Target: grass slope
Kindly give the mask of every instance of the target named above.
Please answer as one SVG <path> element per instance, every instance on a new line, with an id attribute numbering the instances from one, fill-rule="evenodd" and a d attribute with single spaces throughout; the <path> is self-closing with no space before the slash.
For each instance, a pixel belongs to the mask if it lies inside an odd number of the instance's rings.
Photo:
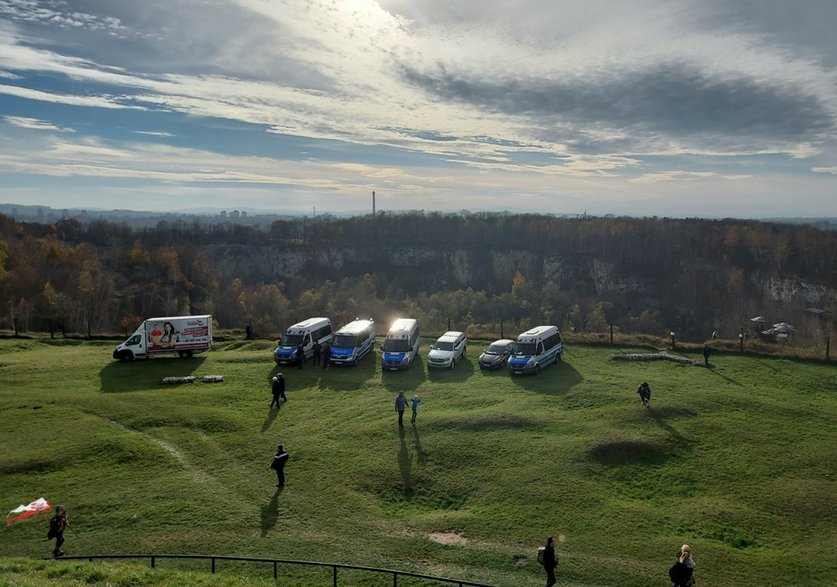
<path id="1" fill-rule="evenodd" d="M 289 402 L 270 412 L 269 380 L 276 372 L 269 342 L 221 343 L 210 354 L 190 360 L 158 359 L 124 365 L 111 360 L 112 343 L 0 340 L 0 491 L 7 510 L 42 495 L 69 508 L 66 553 L 200 553 L 317 560 L 399 569 L 517 587 L 543 582 L 533 551 L 551 533 L 558 538 L 560 584 L 581 586 L 662 584 L 679 544 L 691 543 L 701 586 L 827 584 L 834 576 L 837 379 L 832 365 L 715 354 L 712 369 L 669 362 L 617 362 L 608 348 L 569 347 L 563 362 L 534 377 L 512 378 L 505 372 L 479 372 L 475 344 L 454 371 L 428 371 L 423 361 L 404 373 L 381 373 L 377 358 L 367 358 L 352 369 L 286 369 Z M 45 538 L 48 513 L 0 531 L 0 557 L 44 557 L 51 551 Z M 398 433 L 393 398 L 400 389 L 423 396 L 417 425 Z M 291 451 L 286 489 L 275 493 L 275 475 L 267 468 L 276 444 L 281 442 Z M 219 384 L 160 385 L 163 376 L 223 374 Z M 641 379 L 652 383 L 651 408 L 644 409 L 633 390 Z M 381 576 L 351 575 L 350 585 L 380 585 Z M 206 565 L 166 561 L 164 567 L 205 571 Z M 236 566 L 242 575 L 271 573 Z"/>

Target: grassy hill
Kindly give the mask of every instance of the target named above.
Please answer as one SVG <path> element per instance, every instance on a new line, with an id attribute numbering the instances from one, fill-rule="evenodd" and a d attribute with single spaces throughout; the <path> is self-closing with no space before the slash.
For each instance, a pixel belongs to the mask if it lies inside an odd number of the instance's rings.
<path id="1" fill-rule="evenodd" d="M 375 357 L 352 369 L 286 369 L 289 402 L 271 412 L 269 381 L 276 372 L 269 342 L 227 342 L 193 360 L 159 359 L 122 365 L 111 360 L 112 343 L 3 340 L 0 344 L 0 489 L 6 511 L 42 495 L 69 508 L 66 554 L 127 553 L 199 553 L 318 560 L 407 570 L 514 587 L 541 584 L 543 572 L 534 560 L 535 549 L 551 533 L 558 539 L 560 585 L 662 585 L 679 544 L 691 543 L 701 586 L 825 584 L 835 576 L 835 463 L 837 459 L 837 372 L 827 364 L 715 354 L 712 369 L 675 363 L 611 361 L 612 348 L 568 347 L 564 363 L 527 378 L 512 378 L 504 371 L 483 373 L 476 367 L 477 343 L 454 371 L 428 371 L 423 361 L 404 373 L 382 373 Z M 0 557 L 45 557 L 52 548 L 45 538 L 48 513 L 0 531 Z M 418 422 L 399 433 L 393 408 L 394 395 L 401 390 L 423 396 Z M 277 442 L 289 448 L 288 485 L 279 493 L 268 465 Z M 163 376 L 223 374 L 224 382 L 160 385 Z M 644 409 L 633 389 L 644 379 L 652 384 L 651 408 Z M 206 570 L 206 565 L 165 561 L 166 569 Z M 268 569 L 242 566 L 230 572 L 271 577 Z M 295 584 L 322 585 L 324 579 L 299 573 Z M 351 584 L 380 584 L 381 577 L 352 576 Z M 0 566 L 0 583 L 9 577 L 9 562 Z"/>

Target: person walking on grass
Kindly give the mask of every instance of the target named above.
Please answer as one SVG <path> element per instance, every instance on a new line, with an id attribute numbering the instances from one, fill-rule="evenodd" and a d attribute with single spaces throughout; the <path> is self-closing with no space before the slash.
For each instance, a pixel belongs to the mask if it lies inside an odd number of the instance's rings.
<path id="1" fill-rule="evenodd" d="M 557 555 L 555 551 L 554 540 L 552 536 L 549 536 L 546 543 L 543 553 L 543 564 L 547 577 L 546 587 L 551 587 L 556 584 L 555 571 L 558 561 Z"/>
<path id="2" fill-rule="evenodd" d="M 276 487 L 283 487 L 285 484 L 285 479 L 284 468 L 290 455 L 284 448 L 282 444 L 279 444 L 270 466 L 270 467 L 276 471 L 277 475 L 277 483 Z"/>
<path id="3" fill-rule="evenodd" d="M 672 582 L 672 587 L 692 587 L 695 583 L 693 575 L 696 564 L 690 553 L 690 546 L 685 543 L 677 554 L 676 561 L 669 571 L 669 576 Z"/>
<path id="4" fill-rule="evenodd" d="M 414 423 L 416 422 L 418 406 L 422 400 L 417 394 L 412 397 L 411 404 L 412 413 L 411 422 Z"/>
<path id="5" fill-rule="evenodd" d="M 400 391 L 398 395 L 395 400 L 395 409 L 398 414 L 398 425 L 403 428 L 403 417 L 404 411 L 407 405 L 407 400 L 404 394 L 404 391 Z"/>
<path id="6" fill-rule="evenodd" d="M 285 403 L 287 400 L 285 393 L 285 380 L 282 373 L 279 373 L 272 378 L 272 393 L 273 399 L 270 405 L 271 409 L 275 404 L 278 409 L 279 406 L 279 398 L 282 398 Z"/>
<path id="7" fill-rule="evenodd" d="M 651 390 L 648 382 L 643 382 L 637 387 L 637 392 L 639 395 L 644 406 L 648 407 L 650 400 L 651 394 Z"/>
<path id="8" fill-rule="evenodd" d="M 53 552 L 54 557 L 60 557 L 64 555 L 62 547 L 64 540 L 64 532 L 69 525 L 66 509 L 64 505 L 58 505 L 54 515 L 50 521 L 50 525 L 48 533 L 48 539 L 54 538 L 56 542 Z"/>

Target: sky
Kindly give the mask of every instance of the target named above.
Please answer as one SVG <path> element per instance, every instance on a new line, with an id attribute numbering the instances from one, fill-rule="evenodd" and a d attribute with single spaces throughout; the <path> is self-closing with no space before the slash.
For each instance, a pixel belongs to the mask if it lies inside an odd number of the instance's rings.
<path id="1" fill-rule="evenodd" d="M 326 213 L 371 212 L 373 189 L 378 210 L 496 211 L 633 216 L 768 218 L 837 216 L 837 3 L 833 0 L 585 0 L 0 0 L 0 203 L 45 205 L 57 208 L 160 210 L 225 209 Z"/>

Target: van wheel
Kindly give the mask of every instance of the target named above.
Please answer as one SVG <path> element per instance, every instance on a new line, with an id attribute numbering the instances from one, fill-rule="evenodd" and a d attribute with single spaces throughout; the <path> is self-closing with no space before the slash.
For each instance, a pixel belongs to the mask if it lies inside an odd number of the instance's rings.
<path id="1" fill-rule="evenodd" d="M 556 361 L 556 364 L 562 361 L 562 353 L 557 353 L 555 363 Z"/>
<path id="2" fill-rule="evenodd" d="M 120 361 L 123 362 L 130 362 L 134 360 L 134 355 L 131 351 L 125 350 L 120 353 Z"/>
<path id="3" fill-rule="evenodd" d="M 183 350 L 178 353 L 179 357 L 183 359 L 187 359 L 192 357 L 192 351 L 187 350 Z"/>
<path id="4" fill-rule="evenodd" d="M 534 373 L 537 374 L 540 372 L 541 368 L 540 364 L 536 364 L 534 369 Z"/>

